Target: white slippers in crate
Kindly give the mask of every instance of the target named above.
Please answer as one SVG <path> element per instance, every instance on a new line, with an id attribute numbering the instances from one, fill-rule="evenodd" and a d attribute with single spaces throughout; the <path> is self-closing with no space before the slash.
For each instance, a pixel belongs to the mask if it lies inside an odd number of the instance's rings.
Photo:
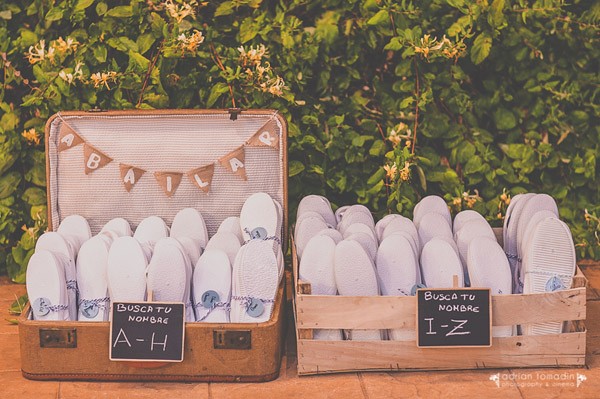
<path id="1" fill-rule="evenodd" d="M 351 240 L 343 240 L 335 247 L 334 264 L 334 270 L 337 289 L 340 295 L 349 296 L 379 296 L 379 290 L 377 277 L 372 259 L 358 242 Z M 381 330 L 348 330 L 346 332 L 348 340 L 382 340 Z"/>
<path id="2" fill-rule="evenodd" d="M 537 223 L 523 253 L 522 265 L 523 285 L 523 293 L 551 292 L 571 288 L 572 281 L 576 268 L 576 256 L 570 230 L 566 224 L 558 219 L 550 217 L 542 220 Z M 523 335 L 556 334 L 561 333 L 563 329 L 563 322 L 551 322 L 547 323 L 539 323 L 521 326 Z"/>

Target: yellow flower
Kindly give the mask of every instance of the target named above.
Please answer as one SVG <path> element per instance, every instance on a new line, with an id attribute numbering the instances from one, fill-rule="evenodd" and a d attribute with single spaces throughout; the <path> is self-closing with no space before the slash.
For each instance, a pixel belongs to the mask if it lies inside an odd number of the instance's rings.
<path id="1" fill-rule="evenodd" d="M 192 35 L 188 37 L 183 33 L 177 37 L 178 43 L 179 48 L 184 52 L 195 52 L 200 44 L 204 42 L 205 38 L 201 32 L 197 30 L 194 30 Z"/>
<path id="2" fill-rule="evenodd" d="M 243 66 L 245 66 L 248 64 L 256 64 L 254 65 L 260 64 L 263 57 L 267 56 L 268 51 L 264 45 L 260 44 L 255 49 L 252 45 L 247 51 L 242 45 L 237 49 L 240 53 L 240 58 L 242 62 Z"/>
<path id="3" fill-rule="evenodd" d="M 285 87 L 285 83 L 283 79 L 279 76 L 275 76 L 274 82 L 273 79 L 269 81 L 270 85 L 268 89 L 266 90 L 271 94 L 277 96 L 282 96 L 283 94 L 283 90 Z"/>
<path id="4" fill-rule="evenodd" d="M 34 46 L 30 46 L 27 54 L 26 55 L 30 63 L 31 64 L 35 64 L 42 61 L 46 59 L 50 60 L 53 64 L 55 55 L 55 48 L 50 45 L 46 51 L 45 46 L 45 40 L 40 40 L 40 42 Z"/>
<path id="5" fill-rule="evenodd" d="M 384 169 L 386 172 L 386 176 L 391 180 L 393 180 L 395 178 L 397 171 L 397 166 L 395 162 L 393 165 L 384 165 Z"/>
<path id="6" fill-rule="evenodd" d="M 79 46 L 79 42 L 75 41 L 75 40 L 68 37 L 66 41 L 61 37 L 54 42 L 53 48 L 54 47 L 59 54 L 65 54 L 68 50 L 76 51 L 78 44 Z"/>
<path id="7" fill-rule="evenodd" d="M 195 11 L 193 7 L 197 5 L 197 0 L 192 0 L 188 3 L 184 2 L 180 5 L 174 3 L 173 0 L 167 0 L 163 3 L 166 9 L 169 16 L 177 21 L 177 23 L 181 23 L 186 17 L 190 16 L 195 20 Z"/>
<path id="8" fill-rule="evenodd" d="M 409 162 L 405 162 L 405 166 L 404 167 L 400 172 L 400 176 L 401 180 L 406 181 L 409 179 L 410 175 L 410 171 L 409 166 L 410 168 L 410 164 Z"/>
<path id="9" fill-rule="evenodd" d="M 73 72 L 72 73 L 68 72 L 65 71 L 67 70 L 61 70 L 58 75 L 62 80 L 66 81 L 69 85 L 73 84 L 74 81 L 77 80 L 83 81 L 83 72 L 81 68 L 83 64 L 80 62 L 78 63 L 77 63 Z"/>
<path id="10" fill-rule="evenodd" d="M 31 128 L 31 129 L 23 131 L 22 135 L 29 144 L 33 144 L 38 145 L 40 142 L 40 138 L 38 134 L 37 133 L 35 128 Z"/>
<path id="11" fill-rule="evenodd" d="M 117 73 L 113 71 L 111 71 L 106 73 L 104 72 L 100 73 L 100 72 L 95 73 L 90 76 L 90 78 L 93 82 L 95 88 L 97 88 L 103 85 L 109 90 L 110 90 L 109 82 L 116 82 L 116 79 Z"/>
<path id="12" fill-rule="evenodd" d="M 396 130 L 392 129 L 389 134 L 388 139 L 393 145 L 395 147 L 400 143 L 401 139 L 399 135 L 397 134 Z"/>

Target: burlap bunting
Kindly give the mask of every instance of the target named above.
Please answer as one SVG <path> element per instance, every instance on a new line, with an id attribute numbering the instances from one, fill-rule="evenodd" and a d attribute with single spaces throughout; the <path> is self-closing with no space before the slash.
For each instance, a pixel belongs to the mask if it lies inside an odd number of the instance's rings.
<path id="1" fill-rule="evenodd" d="M 280 143 L 279 128 L 275 119 L 270 119 L 241 146 L 218 159 L 218 163 L 231 173 L 240 176 L 243 180 L 247 180 L 245 161 L 245 146 L 254 147 L 270 147 L 278 150 Z M 110 163 L 113 159 L 87 142 L 68 124 L 64 120 L 60 127 L 57 144 L 58 153 L 79 145 L 83 143 L 85 174 L 88 175 Z M 185 174 L 194 185 L 205 193 L 210 193 L 216 162 L 190 170 Z M 153 174 L 159 185 L 168 197 L 173 196 L 180 184 L 184 173 L 178 172 L 155 171 Z M 126 191 L 130 192 L 134 186 L 147 171 L 129 164 L 119 163 L 120 177 Z"/>
<path id="2" fill-rule="evenodd" d="M 239 176 L 244 180 L 248 180 L 247 179 L 245 164 L 245 151 L 243 146 L 238 147 L 238 148 L 219 159 L 220 164 L 224 167 L 229 171 Z"/>
<path id="3" fill-rule="evenodd" d="M 133 166 L 124 164 L 119 164 L 121 179 L 123 183 L 126 190 L 130 192 L 132 188 L 138 181 L 145 172 L 146 171 L 141 169 Z"/>

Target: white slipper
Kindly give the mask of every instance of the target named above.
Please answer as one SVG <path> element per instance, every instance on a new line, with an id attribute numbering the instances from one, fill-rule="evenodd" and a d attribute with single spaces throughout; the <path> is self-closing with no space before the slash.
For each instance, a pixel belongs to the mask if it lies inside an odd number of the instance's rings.
<path id="1" fill-rule="evenodd" d="M 437 238 L 434 238 L 423 246 L 420 260 L 423 282 L 428 288 L 453 288 L 453 275 L 458 276 L 458 287 L 464 287 L 464 275 L 460 259 L 451 246 L 447 242 Z"/>
<path id="2" fill-rule="evenodd" d="M 196 321 L 201 322 L 224 323 L 230 322 L 229 308 L 231 299 L 232 269 L 228 256 L 224 251 L 217 249 L 211 249 L 207 246 L 206 250 L 200 258 L 195 268 L 193 277 L 194 295 L 194 302 L 196 310 Z"/>
<path id="3" fill-rule="evenodd" d="M 216 233 L 225 232 L 230 232 L 235 234 L 239 241 L 240 246 L 244 241 L 240 225 L 240 218 L 236 216 L 232 216 L 225 219 L 220 225 Z"/>
<path id="4" fill-rule="evenodd" d="M 115 233 L 119 236 L 132 236 L 133 234 L 130 224 L 125 219 L 121 218 L 114 218 L 105 224 L 100 232 L 111 231 Z"/>
<path id="5" fill-rule="evenodd" d="M 236 257 L 233 269 L 232 282 L 231 321 L 236 322 L 258 323 L 268 321 L 271 316 L 279 283 L 279 265 L 273 247 L 269 241 L 255 239 L 242 246 Z"/>
<path id="6" fill-rule="evenodd" d="M 375 227 L 375 231 L 377 238 L 379 242 L 383 241 L 383 234 L 385 229 L 389 224 L 391 221 L 397 218 L 402 218 L 402 216 L 398 214 L 390 214 L 386 215 L 376 223 Z"/>
<path id="7" fill-rule="evenodd" d="M 522 250 L 522 245 L 525 238 L 525 233 L 529 224 L 536 213 L 542 211 L 548 211 L 554 215 L 552 217 L 559 218 L 558 208 L 554 199 L 546 194 L 536 194 L 536 195 L 528 199 L 521 211 L 519 215 L 520 219 L 517 230 L 517 253 L 521 258 Z"/>
<path id="8" fill-rule="evenodd" d="M 478 220 L 487 223 L 486 219 L 479 213 L 473 210 L 464 210 L 457 213 L 454 219 L 453 224 L 453 234 L 455 235 L 463 226 L 466 223 L 473 220 Z"/>
<path id="9" fill-rule="evenodd" d="M 62 264 L 65 275 L 65 284 L 68 298 L 67 302 L 70 320 L 77 320 L 77 282 L 76 265 L 75 261 L 76 257 L 76 253 L 71 241 L 67 240 L 64 236 L 57 232 L 46 232 L 39 237 L 35 247 L 35 252 L 43 250 L 47 250 L 53 253 L 59 260 Z"/>
<path id="10" fill-rule="evenodd" d="M 300 263 L 299 274 L 300 279 L 311 284 L 311 294 L 316 295 L 336 295 L 337 293 L 334 270 L 334 259 L 336 243 L 333 239 L 327 236 L 316 236 L 309 241 L 304 251 L 304 255 Z M 319 340 L 343 340 L 342 330 L 313 330 L 313 338 Z"/>
<path id="11" fill-rule="evenodd" d="M 206 250 L 212 249 L 213 250 L 220 250 L 226 253 L 229 259 L 230 265 L 234 263 L 238 252 L 241 246 L 235 234 L 230 232 L 218 232 L 212 237 L 211 237 L 206 247 Z"/>
<path id="12" fill-rule="evenodd" d="M 53 253 L 47 250 L 36 250 L 29 261 L 26 273 L 26 281 L 27 291 L 33 314 L 34 320 L 70 320 L 68 299 L 66 290 L 65 273 L 62 261 L 56 257 Z"/>
<path id="13" fill-rule="evenodd" d="M 306 219 L 310 218 L 322 220 L 329 229 L 334 229 L 334 227 L 325 221 L 325 220 L 319 213 L 310 211 L 306 211 L 296 219 L 295 227 L 294 232 L 294 236 L 297 236 L 299 227 L 303 222 Z"/>
<path id="14" fill-rule="evenodd" d="M 203 250 L 200 244 L 200 241 L 187 237 L 180 237 L 176 239 L 179 243 L 183 249 L 188 258 L 192 268 L 192 271 L 195 265 L 202 254 Z"/>
<path id="15" fill-rule="evenodd" d="M 422 249 L 431 239 L 437 237 L 445 237 L 453 239 L 451 227 L 444 216 L 438 213 L 430 212 L 421 217 L 419 225 L 417 227 L 419 237 L 419 241 Z"/>
<path id="16" fill-rule="evenodd" d="M 392 296 L 410 296 L 413 289 L 420 281 L 418 270 L 419 266 L 414 254 L 412 246 L 408 238 L 399 234 L 393 234 L 381 242 L 377 254 L 376 263 L 376 267 L 381 295 Z M 414 329 L 396 329 L 389 330 L 388 334 L 391 340 L 411 340 L 415 339 L 415 333 Z"/>
<path id="17" fill-rule="evenodd" d="M 467 256 L 470 242 L 475 238 L 480 237 L 486 237 L 496 241 L 495 235 L 491 227 L 486 220 L 474 219 L 465 223 L 454 235 L 454 239 L 458 248 L 461 261 L 465 270 L 467 269 Z"/>
<path id="18" fill-rule="evenodd" d="M 523 293 L 527 294 L 532 293 L 557 291 L 571 288 L 572 279 L 576 269 L 576 254 L 570 230 L 565 223 L 556 218 L 547 218 L 538 223 L 534 230 L 528 246 L 524 249 L 523 260 L 524 282 Z M 538 323 L 521 326 L 523 335 L 558 334 L 563 331 L 563 322 L 550 322 L 548 323 Z"/>
<path id="19" fill-rule="evenodd" d="M 405 238 L 409 243 L 413 251 L 413 255 L 415 260 L 419 263 L 420 254 L 421 250 L 411 234 L 406 231 L 400 230 L 392 233 L 385 238 L 384 237 L 384 241 L 391 237 L 395 236 L 399 236 Z M 418 273 L 418 280 L 420 281 L 421 278 L 420 269 L 419 267 L 417 271 Z M 458 249 L 457 252 L 458 254 Z"/>
<path id="20" fill-rule="evenodd" d="M 522 237 L 522 241 L 518 242 L 518 247 L 521 247 L 520 253 L 523 253 L 523 250 L 528 247 L 530 240 L 534 230 L 538 223 L 547 218 L 553 217 L 554 218 L 559 218 L 554 212 L 546 210 L 541 210 L 536 212 L 526 221 L 527 226 L 524 233 Z"/>
<path id="21" fill-rule="evenodd" d="M 135 238 L 127 236 L 123 236 L 114 241 L 109 251 L 107 266 L 107 270 L 108 284 L 110 296 L 112 302 L 140 302 L 145 301 L 147 288 L 146 279 L 146 269 L 148 265 L 147 255 L 142 248 L 141 244 Z"/>
<path id="22" fill-rule="evenodd" d="M 171 225 L 170 237 L 177 238 L 184 237 L 188 237 L 198 242 L 201 248 L 205 248 L 209 238 L 206 224 L 202 215 L 199 211 L 193 208 L 184 208 L 177 213 Z"/>
<path id="23" fill-rule="evenodd" d="M 434 212 L 444 217 L 450 228 L 452 227 L 452 220 L 448 206 L 443 198 L 434 195 L 423 197 L 415 207 L 413 211 L 413 221 L 416 227 L 418 228 L 422 218 L 427 214 Z"/>
<path id="24" fill-rule="evenodd" d="M 92 237 L 90 226 L 85 218 L 79 215 L 71 215 L 63 219 L 56 231 L 64 237 L 70 242 L 77 253 L 82 244 Z"/>
<path id="25" fill-rule="evenodd" d="M 278 231 L 278 221 L 279 219 L 277 206 L 271 197 L 265 193 L 257 193 L 252 195 L 245 201 L 240 214 L 240 224 L 243 238 L 245 242 L 256 239 L 264 240 L 266 238 L 275 237 L 279 235 Z"/>
<path id="26" fill-rule="evenodd" d="M 362 223 L 358 222 L 359 223 L 354 223 L 345 228 L 343 236 L 344 239 L 355 233 L 362 233 L 367 234 L 375 243 L 379 243 L 376 235 L 371 228 L 366 225 Z"/>
<path id="27" fill-rule="evenodd" d="M 513 293 L 522 293 L 522 288 L 518 283 L 519 267 L 519 260 L 517 235 L 520 213 L 527 201 L 535 195 L 533 192 L 516 196 L 512 199 L 508 209 L 504 224 L 503 237 L 504 238 L 503 245 L 504 250 L 509 260 L 513 277 Z"/>
<path id="28" fill-rule="evenodd" d="M 467 261 L 468 273 L 470 277 L 471 286 L 476 287 L 491 288 L 491 295 L 506 295 L 511 294 L 512 288 L 512 277 L 509 262 L 501 246 L 497 243 L 496 239 L 492 239 L 487 237 L 477 237 L 471 240 L 468 249 Z M 513 326 L 494 326 L 491 334 L 495 337 L 505 337 L 512 336 Z"/>
<path id="29" fill-rule="evenodd" d="M 165 222 L 159 217 L 153 215 L 142 220 L 137 227 L 133 236 L 138 242 L 147 244 L 153 247 L 157 242 L 163 238 L 169 237 L 169 229 Z"/>
<path id="30" fill-rule="evenodd" d="M 334 213 L 337 223 L 338 224 L 340 223 L 342 219 L 344 214 L 351 206 L 352 205 L 346 205 L 338 208 Z"/>
<path id="31" fill-rule="evenodd" d="M 112 240 L 111 236 L 101 233 L 100 235 L 93 237 L 82 245 L 77 258 L 77 280 L 79 292 L 78 309 L 78 320 L 83 321 L 107 321 L 110 308 L 110 298 L 108 294 L 107 266 L 108 260 L 108 255 Z"/>
<path id="32" fill-rule="evenodd" d="M 317 236 L 326 236 L 332 239 L 333 239 L 336 244 L 343 240 L 342 234 L 338 231 L 335 229 L 328 228 L 328 229 L 321 230 L 321 231 L 317 233 Z"/>
<path id="33" fill-rule="evenodd" d="M 416 245 L 420 254 L 421 245 L 416 227 L 412 221 L 408 218 L 398 215 L 400 217 L 396 217 L 391 220 L 384 229 L 380 241 L 382 241 L 389 236 L 394 233 L 400 231 L 404 231 L 411 235 Z"/>
<path id="34" fill-rule="evenodd" d="M 369 235 L 363 232 L 359 231 L 348 236 L 344 239 L 355 241 L 359 243 L 367 253 L 374 263 L 377 255 L 378 245 L 376 239 Z"/>
<path id="35" fill-rule="evenodd" d="M 194 311 L 190 301 L 190 297 L 186 298 L 186 294 L 189 295 L 191 283 L 191 273 L 186 270 L 189 261 L 179 243 L 175 238 L 164 238 L 157 242 L 155 246 L 152 258 L 147 268 L 147 282 L 148 290 L 152 292 L 154 302 L 183 302 L 186 307 L 186 322 L 195 321 Z"/>
<path id="36" fill-rule="evenodd" d="M 307 217 L 300 222 L 296 227 L 297 232 L 295 236 L 295 240 L 297 253 L 298 257 L 301 258 L 304 249 L 310 239 L 317 235 L 322 231 L 328 229 L 326 222 L 324 222 L 322 218 L 314 217 Z"/>
<path id="37" fill-rule="evenodd" d="M 338 223 L 337 229 L 344 235 L 346 228 L 355 223 L 361 223 L 367 226 L 375 233 L 375 225 L 373 217 L 370 211 L 365 206 L 361 205 L 352 205 L 344 212 L 343 216 L 342 221 Z"/>
<path id="38" fill-rule="evenodd" d="M 339 294 L 345 296 L 379 296 L 379 290 L 376 272 L 373 262 L 367 253 L 358 242 L 350 240 L 344 240 L 336 245 L 334 259 L 334 272 L 337 289 Z M 382 336 L 380 330 L 350 330 L 345 332 L 348 339 L 355 340 L 381 340 Z"/>
<path id="39" fill-rule="evenodd" d="M 335 228 L 337 224 L 336 218 L 332 210 L 331 205 L 328 199 L 322 196 L 318 195 L 308 195 L 303 198 L 300 202 L 298 206 L 297 215 L 297 220 L 306 212 L 315 212 L 321 215 L 325 221 L 327 223 Z"/>

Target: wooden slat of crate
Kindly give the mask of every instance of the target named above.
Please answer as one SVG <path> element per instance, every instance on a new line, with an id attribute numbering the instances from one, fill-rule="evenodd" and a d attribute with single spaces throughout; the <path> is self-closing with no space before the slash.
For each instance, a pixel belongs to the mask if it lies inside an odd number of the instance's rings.
<path id="1" fill-rule="evenodd" d="M 417 348 L 415 341 L 336 341 L 298 340 L 298 374 L 305 375 L 337 372 L 372 371 L 458 369 L 466 369 L 547 366 L 552 367 L 585 366 L 585 331 L 581 332 L 536 336 L 518 336 L 493 339 L 492 348 L 462 348 L 458 350 L 451 348 Z"/>
<path id="2" fill-rule="evenodd" d="M 380 329 L 415 328 L 416 300 L 411 296 L 398 297 L 388 296 L 366 297 L 324 296 L 298 294 L 296 300 L 298 329 Z M 506 326 L 531 323 L 559 321 L 582 320 L 586 318 L 586 288 L 577 288 L 568 290 L 549 293 L 518 295 L 492 296 L 492 314 L 494 326 Z"/>

